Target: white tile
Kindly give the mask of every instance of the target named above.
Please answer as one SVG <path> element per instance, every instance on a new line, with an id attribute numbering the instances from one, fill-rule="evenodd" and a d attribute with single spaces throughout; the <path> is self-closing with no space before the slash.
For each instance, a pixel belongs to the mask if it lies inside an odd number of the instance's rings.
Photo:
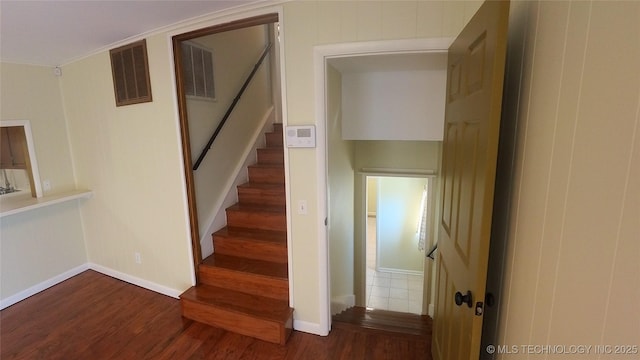
<path id="1" fill-rule="evenodd" d="M 408 300 L 396 299 L 394 299 L 390 298 L 389 301 L 388 306 L 388 310 L 400 312 L 407 312 L 409 311 Z"/>
<path id="2" fill-rule="evenodd" d="M 386 287 L 372 286 L 371 291 L 371 295 L 377 297 L 389 297 L 390 291 L 388 287 Z"/>
<path id="3" fill-rule="evenodd" d="M 408 273 L 407 278 L 410 281 L 420 281 L 422 284 L 423 280 L 423 275 L 419 275 L 409 274 Z"/>
<path id="4" fill-rule="evenodd" d="M 389 298 L 385 297 L 381 297 L 371 296 L 371 297 L 367 306 L 375 309 L 388 310 L 389 308 Z"/>
<path id="5" fill-rule="evenodd" d="M 373 279 L 373 285 L 383 287 L 390 287 L 391 281 L 391 279 L 387 278 L 381 278 L 377 277 Z"/>
<path id="6" fill-rule="evenodd" d="M 376 271 L 375 273 L 375 277 L 387 278 L 391 278 L 391 273 L 387 272 Z"/>
<path id="7" fill-rule="evenodd" d="M 406 289 L 408 289 L 408 281 L 405 279 L 393 279 L 392 277 L 390 286 L 393 288 Z"/>
<path id="8" fill-rule="evenodd" d="M 391 273 L 391 278 L 394 279 L 402 279 L 407 280 L 408 278 L 408 274 L 398 273 Z"/>
<path id="9" fill-rule="evenodd" d="M 404 289 L 391 288 L 390 291 L 389 297 L 392 299 L 399 299 L 408 300 L 408 296 L 409 292 L 408 290 Z"/>

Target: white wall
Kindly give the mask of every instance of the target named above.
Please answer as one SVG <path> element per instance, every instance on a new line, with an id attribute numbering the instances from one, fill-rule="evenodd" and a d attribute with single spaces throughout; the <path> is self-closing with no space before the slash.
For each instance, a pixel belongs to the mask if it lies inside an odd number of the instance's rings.
<path id="1" fill-rule="evenodd" d="M 76 269 L 87 262 L 79 207 L 84 206 L 84 201 L 80 200 L 0 218 L 0 299 L 3 303 L 12 296 L 29 293 L 29 290 L 63 273 Z M 2 120 L 30 120 L 41 179 L 49 179 L 52 185 L 52 190 L 45 193 L 61 192 L 75 188 L 74 175 L 71 160 L 61 95 L 58 78 L 53 75 L 53 69 L 48 67 L 2 63 L 0 67 L 0 116 Z"/>
<path id="2" fill-rule="evenodd" d="M 638 345 L 640 337 L 640 241 L 640 77 L 640 2 L 548 2 L 514 2 L 511 16 L 519 21 L 515 26 L 518 51 L 510 65 L 522 70 L 520 87 L 507 96 L 516 96 L 518 123 L 515 179 L 509 236 L 507 245 L 498 343 L 511 345 L 528 344 Z M 626 359 L 638 356 L 617 354 L 597 356 L 593 350 L 579 358 Z M 521 359 L 527 355 L 501 355 L 501 359 Z"/>
<path id="3" fill-rule="evenodd" d="M 329 191 L 328 195 L 329 209 L 329 221 L 328 228 L 332 309 L 332 313 L 337 313 L 353 305 L 355 300 L 354 289 L 354 268 L 353 264 L 354 250 L 354 142 L 341 139 L 340 131 L 342 118 L 341 83 L 341 74 L 332 67 L 327 66 L 327 112 L 328 171 Z"/>
<path id="4" fill-rule="evenodd" d="M 441 141 L 443 136 L 446 77 L 446 54 L 433 54 L 429 60 L 420 58 L 429 64 L 429 69 L 404 69 L 400 67 L 393 70 L 373 71 L 343 72 L 343 118 L 342 135 L 344 139 L 353 140 L 414 140 Z"/>

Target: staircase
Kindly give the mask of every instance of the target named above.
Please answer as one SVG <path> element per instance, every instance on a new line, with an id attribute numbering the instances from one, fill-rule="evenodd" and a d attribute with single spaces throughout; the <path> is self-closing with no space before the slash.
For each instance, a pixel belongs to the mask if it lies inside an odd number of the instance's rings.
<path id="1" fill-rule="evenodd" d="M 203 260 L 199 267 L 199 283 L 186 291 L 180 296 L 183 316 L 190 319 L 234 332 L 274 343 L 285 344 L 292 330 L 293 310 L 288 304 L 289 294 L 287 260 L 283 138 L 281 124 L 274 124 L 274 131 L 266 134 L 266 147 L 257 150 L 257 163 L 248 167 L 249 182 L 237 187 L 239 202 L 226 209 L 227 226 L 213 234 L 214 254 Z"/>

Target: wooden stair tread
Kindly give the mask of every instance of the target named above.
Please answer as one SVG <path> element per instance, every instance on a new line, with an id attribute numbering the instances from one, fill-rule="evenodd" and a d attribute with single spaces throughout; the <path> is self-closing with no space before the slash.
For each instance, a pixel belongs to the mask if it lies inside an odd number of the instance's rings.
<path id="1" fill-rule="evenodd" d="M 245 204 L 237 203 L 225 209 L 228 211 L 232 211 L 255 212 L 261 212 L 279 214 L 285 214 L 287 209 L 283 206 L 271 206 L 265 205 Z"/>
<path id="2" fill-rule="evenodd" d="M 179 298 L 212 306 L 262 319 L 283 323 L 289 319 L 293 310 L 288 305 L 288 301 L 248 294 L 233 290 L 201 284 L 185 291 Z"/>
<path id="3" fill-rule="evenodd" d="M 257 182 L 248 182 L 237 186 L 237 188 L 248 189 L 252 189 L 263 190 L 283 192 L 285 191 L 285 187 L 284 184 L 265 183 Z"/>
<path id="4" fill-rule="evenodd" d="M 252 168 L 279 169 L 285 170 L 284 169 L 284 165 L 282 164 L 262 163 L 257 163 L 250 165 L 247 167 Z"/>
<path id="5" fill-rule="evenodd" d="M 274 243 L 286 247 L 287 243 L 287 232 L 271 230 L 258 230 L 243 228 L 224 227 L 213 234 L 215 236 L 219 236 L 223 237 L 245 239 L 253 241 Z"/>
<path id="6" fill-rule="evenodd" d="M 334 326 L 347 328 L 352 327 L 364 328 L 374 331 L 381 331 L 399 335 L 412 336 L 431 337 L 432 321 L 428 316 L 406 313 L 402 313 L 383 310 L 373 310 L 362 307 L 352 307 L 338 314 L 334 315 L 332 325 Z"/>
<path id="7" fill-rule="evenodd" d="M 285 187 L 283 181 L 278 180 L 277 182 L 248 182 L 237 186 L 237 191 L 239 203 L 244 204 L 264 205 L 273 206 L 286 206 Z"/>
<path id="8" fill-rule="evenodd" d="M 207 270 L 203 267 L 215 267 L 232 271 L 250 273 L 259 276 L 288 280 L 288 268 L 287 264 L 273 262 L 239 257 L 214 253 L 205 259 L 203 261 L 200 266 L 202 272 Z"/>
<path id="9" fill-rule="evenodd" d="M 289 295 L 286 209 L 284 160 L 285 160 L 282 124 L 273 124 L 273 131 L 265 133 L 266 146 L 257 150 L 257 163 L 247 167 L 249 182 L 237 186 L 238 203 L 226 208 L 227 226 L 215 232 L 213 238 L 215 252 L 200 263 L 198 270 L 198 285 L 187 290 L 181 295 L 182 313 L 184 317 L 241 334 L 284 345 L 293 329 L 293 309 L 288 306 Z"/>

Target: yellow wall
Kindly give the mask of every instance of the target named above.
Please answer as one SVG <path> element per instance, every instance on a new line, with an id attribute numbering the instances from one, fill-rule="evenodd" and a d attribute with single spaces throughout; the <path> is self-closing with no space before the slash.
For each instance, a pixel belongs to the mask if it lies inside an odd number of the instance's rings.
<path id="1" fill-rule="evenodd" d="M 255 133 L 261 129 L 262 122 L 272 105 L 271 91 L 269 81 L 269 64 L 267 58 L 255 75 L 199 168 L 194 173 L 198 212 L 199 231 L 203 244 L 203 256 L 208 255 L 204 247 L 211 247 L 211 233 L 207 233 L 216 215 L 224 209 L 222 203 L 235 176 L 235 169 L 238 163 L 242 163 L 245 150 L 253 145 L 252 139 Z M 192 159 L 194 163 L 207 143 L 262 53 L 268 41 L 268 25 L 260 25 L 248 28 L 225 32 L 198 38 L 195 42 L 212 50 L 213 54 L 216 97 L 216 101 L 210 101 L 188 98 L 187 103 Z"/>
<path id="2" fill-rule="evenodd" d="M 115 107 L 109 52 L 102 52 L 63 67 L 62 87 L 72 151 L 79 186 L 93 190 L 95 196 L 82 207 L 82 214 L 88 258 L 91 263 L 179 292 L 189 287 L 192 277 L 188 226 L 185 213 L 185 195 L 178 126 L 176 120 L 175 94 L 168 36 L 162 34 L 147 38 L 147 43 L 153 102 L 119 107 Z M 142 264 L 135 264 L 134 251 L 142 255 Z"/>
<path id="3" fill-rule="evenodd" d="M 367 197 L 366 202 L 367 200 L 367 216 L 375 216 L 377 209 L 377 187 L 378 183 L 376 177 L 368 177 L 366 187 L 367 185 L 367 191 L 366 195 Z"/>
<path id="4" fill-rule="evenodd" d="M 498 342 L 509 345 L 532 344 L 639 345 L 640 331 L 640 218 L 640 8 L 639 2 L 549 2 L 513 3 L 512 17 L 520 22 L 513 29 L 521 32 L 524 55 L 518 117 L 519 124 L 515 171 L 515 182 L 509 239 L 506 254 L 505 280 Z M 522 353 L 499 357 L 505 359 L 518 359 L 526 357 Z M 636 358 L 632 355 L 605 356 L 601 358 Z"/>
<path id="5" fill-rule="evenodd" d="M 289 124 L 314 124 L 315 100 L 313 70 L 313 46 L 334 43 L 391 39 L 456 36 L 477 9 L 479 2 L 399 1 L 297 1 L 284 3 L 284 21 L 281 28 L 284 33 L 287 119 Z M 300 199 L 306 199 L 309 203 L 309 215 L 292 214 L 293 264 L 293 296 L 297 319 L 312 323 L 320 323 L 321 315 L 320 310 L 320 296 L 317 284 L 320 277 L 317 249 L 319 241 L 318 234 L 317 194 L 321 192 L 317 179 L 323 178 L 325 174 L 319 173 L 315 149 L 289 151 L 291 199 L 294 204 Z"/>
<path id="6" fill-rule="evenodd" d="M 329 212 L 328 236 L 329 245 L 331 296 L 333 302 L 341 303 L 345 306 L 331 311 L 339 312 L 351 305 L 354 298 L 354 268 L 353 264 L 354 250 L 354 141 L 344 141 L 341 136 L 342 120 L 342 78 L 340 73 L 330 65 L 327 69 L 327 117 L 328 121 L 327 128 L 328 176 L 329 188 L 328 192 Z"/>
<path id="7" fill-rule="evenodd" d="M 514 3 L 514 13 L 528 15 L 519 118 L 521 123 L 516 166 L 516 182 L 506 265 L 499 341 L 504 344 L 635 344 L 640 336 L 640 280 L 639 243 L 640 205 L 640 137 L 638 124 L 640 43 L 640 4 L 635 2 L 566 2 Z M 115 108 L 107 51 L 64 66 L 61 80 L 71 151 L 68 147 L 59 90 L 51 69 L 2 63 L 2 119 L 31 119 L 42 178 L 50 179 L 55 189 L 86 187 L 94 190 L 94 197 L 80 205 L 89 261 L 177 290 L 189 286 L 191 275 L 185 203 L 168 40 L 165 33 L 147 38 L 154 103 Z M 314 123 L 313 46 L 330 43 L 405 38 L 455 36 L 477 8 L 478 2 L 298 1 L 284 4 L 283 34 L 285 39 L 287 110 L 289 124 Z M 78 211 L 73 202 L 61 207 L 2 219 L 2 297 L 84 263 Z M 305 198 L 309 203 L 309 215 L 292 214 L 293 290 L 297 319 L 312 323 L 319 323 L 318 269 L 316 207 L 319 174 L 315 150 L 298 149 L 289 153 L 292 202 Z M 6 256 L 11 256 L 6 238 L 34 237 L 32 225 L 47 232 L 34 235 L 45 239 L 54 224 L 75 236 L 72 244 L 61 243 L 52 249 L 70 249 L 74 255 L 67 264 L 49 267 L 49 274 L 9 285 Z M 34 254 L 35 244 L 20 243 L 19 255 Z M 143 264 L 135 265 L 132 252 L 142 252 Z M 70 159 L 74 161 L 77 178 L 74 182 Z M 47 240 L 59 241 L 64 237 L 56 235 Z M 39 257 L 52 255 L 46 251 Z"/>
<path id="8" fill-rule="evenodd" d="M 5 120 L 29 120 L 31 125 L 39 171 L 41 179 L 37 181 L 50 180 L 52 190 L 44 193 L 60 192 L 75 189 L 74 177 L 66 128 L 65 115 L 62 104 L 62 96 L 59 83 L 60 78 L 55 76 L 51 67 L 4 63 L 0 65 L 1 79 L 1 90 L 0 119 Z"/>
<path id="9" fill-rule="evenodd" d="M 83 204 L 81 200 L 3 217 L 0 221 L 0 275 L 0 299 L 5 300 L 62 274 L 73 270 L 87 262 L 79 208 Z M 74 189 L 75 185 L 58 78 L 53 75 L 53 69 L 48 67 L 2 63 L 0 67 L 0 119 L 5 120 L 30 120 L 31 127 L 41 179 L 35 181 L 49 179 L 52 185 L 52 192 L 59 192 Z"/>
<path id="10" fill-rule="evenodd" d="M 379 270 L 396 271 L 410 271 L 422 274 L 424 266 L 424 252 L 418 249 L 419 227 L 421 208 L 421 203 L 423 191 L 428 182 L 427 178 L 401 177 L 378 177 L 378 199 L 377 220 L 377 259 L 376 266 Z"/>

